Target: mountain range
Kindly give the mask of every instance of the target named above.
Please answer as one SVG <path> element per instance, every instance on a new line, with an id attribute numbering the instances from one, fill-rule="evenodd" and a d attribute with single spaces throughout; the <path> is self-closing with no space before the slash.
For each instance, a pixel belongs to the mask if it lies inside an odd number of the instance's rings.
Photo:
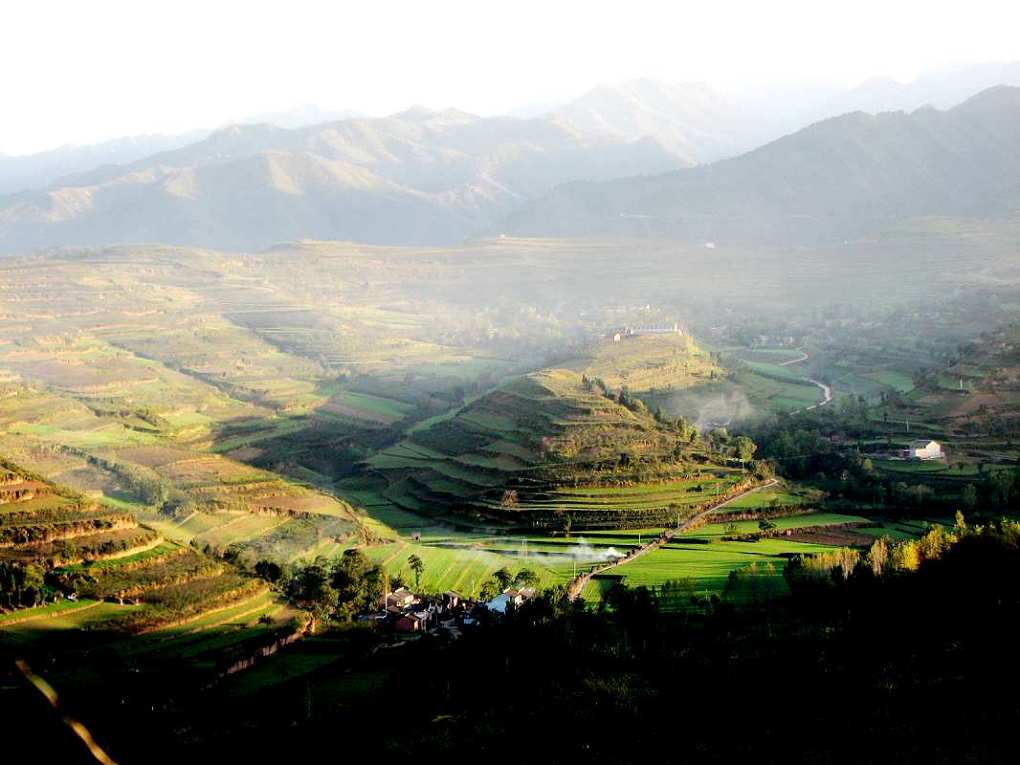
<path id="1" fill-rule="evenodd" d="M 538 117 L 480 117 L 453 109 L 434 111 L 418 106 L 388 117 L 372 118 L 308 107 L 266 115 L 221 129 L 174 136 L 145 136 L 21 157 L 0 157 L 0 253 L 52 246 L 154 242 L 258 250 L 281 240 L 309 238 L 420 245 L 445 244 L 496 233 L 575 234 L 619 233 L 679 237 L 696 241 L 736 239 L 797 243 L 852 236 L 905 216 L 936 214 L 997 214 L 1012 204 L 1010 176 L 1016 155 L 1014 89 L 994 89 L 955 107 L 974 87 L 990 82 L 1020 82 L 1020 63 L 965 68 L 905 84 L 873 79 L 846 93 L 811 90 L 771 100 L 767 92 L 727 97 L 703 84 L 638 79 L 600 86 Z"/>
<path id="2" fill-rule="evenodd" d="M 68 175 L 84 172 L 104 165 L 129 163 L 150 155 L 175 149 L 202 139 L 208 131 L 197 130 L 177 135 L 144 135 L 119 138 L 100 143 L 80 146 L 64 146 L 51 150 L 26 155 L 12 156 L 0 155 L 0 194 L 9 194 L 27 189 L 45 187 Z"/>
<path id="3" fill-rule="evenodd" d="M 736 158 L 659 175 L 593 183 L 570 183 L 516 211 L 507 229 L 520 235 L 627 235 L 658 236 L 693 242 L 754 242 L 792 245 L 825 243 L 861 236 L 904 219 L 926 216 L 996 217 L 1020 212 L 1020 88 L 998 86 L 943 112 L 928 106 L 911 112 L 888 112 L 875 115 L 856 112 L 820 122 Z"/>
<path id="4" fill-rule="evenodd" d="M 622 140 L 634 140 L 644 137 L 654 138 L 686 165 L 701 164 L 737 154 L 760 143 L 761 133 L 752 117 L 742 106 L 732 103 L 711 87 L 702 83 L 668 83 L 646 78 L 641 78 L 610 84 L 602 84 L 551 112 L 551 116 L 568 123 L 583 132 L 613 136 Z"/>
<path id="5" fill-rule="evenodd" d="M 606 179 L 633 174 L 662 172 L 682 164 L 653 139 L 628 140 L 585 134 L 555 119 L 481 118 L 454 110 L 438 112 L 416 107 L 388 118 L 350 119 L 292 130 L 266 125 L 238 125 L 218 131 L 199 142 L 132 162 L 66 177 L 53 185 L 0 199 L 0 249 L 13 250 L 56 245 L 151 241 L 235 248 L 262 248 L 277 241 L 304 238 L 341 239 L 385 243 L 442 244 L 485 232 L 512 209 L 564 182 L 579 179 Z"/>

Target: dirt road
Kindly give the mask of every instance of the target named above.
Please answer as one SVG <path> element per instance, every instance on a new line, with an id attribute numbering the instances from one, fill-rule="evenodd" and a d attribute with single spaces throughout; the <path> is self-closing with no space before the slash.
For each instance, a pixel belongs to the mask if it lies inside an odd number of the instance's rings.
<path id="1" fill-rule="evenodd" d="M 804 380 L 813 384 L 823 391 L 823 400 L 812 405 L 792 411 L 790 414 L 796 414 L 800 412 L 812 410 L 829 404 L 833 399 L 831 386 L 814 379 L 805 377 Z M 802 350 L 798 349 L 801 354 L 800 357 L 781 362 L 778 366 L 786 366 L 803 362 L 809 359 L 809 355 Z"/>

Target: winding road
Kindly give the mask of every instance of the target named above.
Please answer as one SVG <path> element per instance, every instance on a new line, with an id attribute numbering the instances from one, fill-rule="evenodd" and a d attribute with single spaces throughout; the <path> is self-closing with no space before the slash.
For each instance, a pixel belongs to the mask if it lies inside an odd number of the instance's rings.
<path id="1" fill-rule="evenodd" d="M 684 523 L 673 529 L 664 529 L 661 535 L 641 546 L 633 549 L 624 556 L 597 566 L 585 573 L 578 576 L 567 586 L 567 598 L 572 601 L 576 599 L 595 575 L 604 573 L 617 566 L 630 562 L 652 550 L 657 549 L 670 541 L 673 537 L 690 529 L 706 516 L 711 513 L 742 497 L 777 484 L 777 479 L 771 479 L 766 482 L 729 497 L 721 502 L 711 505 L 688 519 Z"/>
<path id="2" fill-rule="evenodd" d="M 812 410 L 829 404 L 833 399 L 832 390 L 831 386 L 814 379 L 805 377 L 804 380 L 813 384 L 823 391 L 823 400 L 812 405 L 795 410 L 790 412 L 790 414 L 796 414 L 800 412 Z M 803 362 L 809 359 L 809 355 L 801 349 L 798 349 L 801 354 L 799 358 L 792 359 L 779 363 L 778 366 L 786 366 Z"/>

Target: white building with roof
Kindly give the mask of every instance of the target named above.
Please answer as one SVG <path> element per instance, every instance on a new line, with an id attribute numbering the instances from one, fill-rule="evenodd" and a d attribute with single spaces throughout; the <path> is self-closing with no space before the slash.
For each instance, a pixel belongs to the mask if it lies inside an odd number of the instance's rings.
<path id="1" fill-rule="evenodd" d="M 927 439 L 913 440 L 909 445 L 907 451 L 907 457 L 911 459 L 924 460 L 936 460 L 944 458 L 941 446 L 937 441 Z"/>

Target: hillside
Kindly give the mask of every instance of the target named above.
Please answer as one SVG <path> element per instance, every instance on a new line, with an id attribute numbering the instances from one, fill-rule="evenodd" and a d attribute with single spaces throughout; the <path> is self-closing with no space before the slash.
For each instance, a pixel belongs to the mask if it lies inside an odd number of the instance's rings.
<path id="1" fill-rule="evenodd" d="M 665 171 L 682 163 L 652 140 L 627 141 L 609 136 L 590 136 L 557 121 L 545 119 L 481 118 L 453 110 L 438 112 L 415 108 L 383 119 L 350 119 L 290 130 L 265 124 L 233 126 L 213 133 L 205 140 L 123 165 L 113 165 L 63 178 L 45 189 L 0 197 L 0 251 L 17 251 L 37 247 L 147 241 L 238 249 L 263 248 L 281 240 L 338 239 L 366 242 L 430 244 L 459 241 L 487 230 L 513 208 L 563 182 Z"/>
<path id="2" fill-rule="evenodd" d="M 524 234 L 632 234 L 664 236 L 695 242 L 752 242 L 798 245 L 840 241 L 861 236 L 906 219 L 942 215 L 982 218 L 1008 215 L 1020 208 L 1020 88 L 998 87 L 985 91 L 951 110 L 920 109 L 912 113 L 849 114 L 819 123 L 735 159 L 652 177 L 637 177 L 603 183 L 577 183 L 564 186 L 513 215 L 509 229 Z"/>
<path id="3" fill-rule="evenodd" d="M 692 434 L 655 420 L 638 401 L 623 405 L 575 372 L 554 368 L 515 379 L 465 405 L 449 417 L 438 418 L 412 430 L 404 441 L 367 459 L 365 481 L 375 478 L 378 497 L 402 509 L 431 516 L 455 515 L 477 522 L 486 519 L 537 528 L 637 527 L 672 522 L 693 512 L 695 507 L 747 479 L 741 470 L 713 464 Z"/>
<path id="4" fill-rule="evenodd" d="M 61 627 L 89 625 L 93 629 L 135 634 L 168 627 L 198 618 L 208 611 L 241 605 L 271 608 L 274 600 L 264 582 L 244 576 L 223 562 L 163 538 L 150 528 L 142 527 L 130 513 L 91 501 L 72 491 L 25 472 L 12 463 L 0 462 L 0 635 L 29 635 L 54 616 Z"/>

